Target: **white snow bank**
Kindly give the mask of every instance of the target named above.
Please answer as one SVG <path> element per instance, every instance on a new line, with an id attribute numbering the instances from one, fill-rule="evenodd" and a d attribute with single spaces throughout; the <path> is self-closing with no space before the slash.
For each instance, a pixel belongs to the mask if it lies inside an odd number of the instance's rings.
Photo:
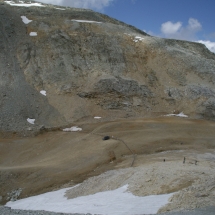
<path id="1" fill-rule="evenodd" d="M 35 123 L 35 119 L 32 119 L 28 118 L 27 120 L 30 124 L 34 124 Z"/>
<path id="2" fill-rule="evenodd" d="M 25 16 L 21 16 L 22 20 L 25 24 L 27 24 L 33 21 L 31 20 L 30 20 Z"/>
<path id="3" fill-rule="evenodd" d="M 70 128 L 66 128 L 62 130 L 68 132 L 73 131 L 82 131 L 82 128 L 76 127 L 78 126 L 74 126 Z"/>
<path id="4" fill-rule="evenodd" d="M 72 199 L 68 199 L 64 196 L 66 191 L 72 188 L 67 188 L 52 192 L 47 193 L 40 195 L 20 200 L 13 202 L 9 202 L 5 205 L 13 209 L 32 210 L 42 210 L 55 212 L 62 213 L 84 213 L 112 215 L 138 214 L 156 214 L 161 207 L 168 203 L 168 199 L 174 194 L 152 195 L 143 197 L 135 196 L 131 193 L 127 192 L 128 184 L 122 187 L 115 190 L 102 192 L 97 193 L 93 195 L 84 196 Z"/>
<path id="5" fill-rule="evenodd" d="M 19 1 L 19 3 L 15 3 L 14 1 L 5 1 L 5 3 L 10 4 L 12 6 L 17 6 L 28 7 L 35 6 L 42 7 L 46 7 L 40 3 L 24 3 L 23 1 Z"/>
<path id="6" fill-rule="evenodd" d="M 102 23 L 100 22 L 87 20 L 76 20 L 72 19 L 72 21 L 80 22 L 89 23 Z"/>
<path id="7" fill-rule="evenodd" d="M 30 34 L 28 35 L 33 36 L 37 36 L 37 32 L 30 32 Z"/>
<path id="8" fill-rule="evenodd" d="M 182 112 L 178 114 L 168 114 L 164 116 L 171 116 L 184 117 L 189 117 Z"/>
<path id="9" fill-rule="evenodd" d="M 45 90 L 41 90 L 40 93 L 45 96 L 46 96 L 46 91 Z"/>
<path id="10" fill-rule="evenodd" d="M 101 119 L 103 117 L 95 116 L 94 119 Z"/>

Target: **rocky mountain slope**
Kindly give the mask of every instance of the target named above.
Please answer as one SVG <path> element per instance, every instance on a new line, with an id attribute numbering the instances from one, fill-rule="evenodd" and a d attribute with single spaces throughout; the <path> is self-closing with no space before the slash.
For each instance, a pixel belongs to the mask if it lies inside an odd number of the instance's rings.
<path id="1" fill-rule="evenodd" d="M 11 5 L 4 1 L 0 0 L 0 90 L 1 94 L 0 105 L 0 131 L 16 132 L 23 134 L 44 129 L 60 127 L 71 124 L 77 120 L 90 121 L 95 116 L 100 116 L 105 120 L 121 117 L 133 117 L 161 115 L 165 113 L 180 112 L 182 111 L 191 117 L 200 118 L 215 119 L 215 54 L 209 51 L 203 44 L 153 37 L 133 27 L 102 14 L 89 10 L 70 8 L 61 8 L 51 5 L 44 5 L 28 7 Z M 35 119 L 35 124 L 30 124 L 26 119 Z M 46 96 L 41 93 L 42 89 Z"/>

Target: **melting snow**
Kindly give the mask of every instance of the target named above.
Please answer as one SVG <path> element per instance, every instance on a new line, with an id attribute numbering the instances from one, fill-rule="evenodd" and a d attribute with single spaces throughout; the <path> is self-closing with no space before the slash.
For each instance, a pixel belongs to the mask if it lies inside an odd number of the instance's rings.
<path id="1" fill-rule="evenodd" d="M 40 3 L 24 3 L 23 1 L 19 1 L 19 3 L 15 3 L 14 1 L 5 1 L 5 3 L 10 4 L 12 6 L 17 6 L 28 7 L 35 6 L 42 7 L 46 7 Z"/>
<path id="2" fill-rule="evenodd" d="M 102 23 L 100 22 L 95 21 L 83 20 L 75 20 L 73 19 L 72 21 L 80 22 L 91 23 Z"/>
<path id="3" fill-rule="evenodd" d="M 103 117 L 95 116 L 94 119 L 101 119 Z"/>
<path id="4" fill-rule="evenodd" d="M 55 9 L 61 10 L 65 10 L 67 9 L 61 8 L 56 8 Z"/>
<path id="5" fill-rule="evenodd" d="M 115 190 L 102 192 L 97 193 L 92 195 L 84 196 L 72 199 L 68 199 L 64 196 L 67 190 L 72 188 L 67 188 L 52 192 L 47 193 L 40 195 L 20 200 L 13 202 L 9 202 L 5 205 L 13 209 L 34 210 L 42 210 L 61 213 L 84 213 L 112 215 L 138 214 L 156 214 L 160 208 L 169 202 L 168 200 L 173 194 L 154 195 L 148 196 L 143 197 L 135 196 L 131 193 L 127 192 L 128 184 L 122 187 Z"/>
<path id="6" fill-rule="evenodd" d="M 70 128 L 66 128 L 62 130 L 68 132 L 73 131 L 82 131 L 82 128 L 76 127 L 78 126 L 74 126 Z"/>
<path id="7" fill-rule="evenodd" d="M 46 91 L 45 90 L 41 90 L 40 93 L 45 96 L 46 96 Z"/>
<path id="8" fill-rule="evenodd" d="M 27 24 L 33 21 L 31 20 L 30 20 L 25 16 L 21 16 L 22 20 L 25 24 Z"/>
<path id="9" fill-rule="evenodd" d="M 168 114 L 164 116 L 171 116 L 184 117 L 189 117 L 182 112 L 178 114 Z"/>
<path id="10" fill-rule="evenodd" d="M 27 120 L 30 124 L 34 124 L 35 123 L 35 119 L 32 119 L 28 118 Z"/>
<path id="11" fill-rule="evenodd" d="M 142 41 L 144 38 L 137 36 L 134 37 L 136 38 L 132 41 L 137 42 Z"/>
<path id="12" fill-rule="evenodd" d="M 33 36 L 37 36 L 37 32 L 30 32 L 30 34 L 28 35 Z"/>
<path id="13" fill-rule="evenodd" d="M 145 39 L 144 38 L 137 36 L 136 35 L 135 39 L 141 40 Z"/>

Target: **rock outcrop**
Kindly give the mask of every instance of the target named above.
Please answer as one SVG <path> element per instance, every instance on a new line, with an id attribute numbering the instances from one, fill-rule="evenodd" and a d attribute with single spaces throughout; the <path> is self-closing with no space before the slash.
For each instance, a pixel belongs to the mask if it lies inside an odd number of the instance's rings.
<path id="1" fill-rule="evenodd" d="M 99 115 L 106 119 L 119 117 L 160 115 L 166 113 L 171 113 L 175 110 L 182 111 L 193 118 L 200 118 L 215 119 L 215 54 L 211 52 L 202 44 L 176 40 L 153 37 L 133 27 L 105 15 L 88 10 L 71 8 L 61 8 L 49 5 L 27 7 L 10 5 L 0 0 L 0 90 L 1 94 L 0 105 L 0 131 L 5 131 L 25 133 L 32 130 L 36 131 L 42 128 L 62 127 L 77 120 L 92 120 L 94 115 Z M 28 119 L 35 119 L 35 124 L 29 124 Z M 40 94 L 41 90 L 46 91 L 46 95 Z"/>

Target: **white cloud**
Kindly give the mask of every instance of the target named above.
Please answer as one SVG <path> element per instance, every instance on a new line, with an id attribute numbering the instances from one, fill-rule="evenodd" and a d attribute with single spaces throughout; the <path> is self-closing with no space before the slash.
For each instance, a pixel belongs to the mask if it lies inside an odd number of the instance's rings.
<path id="1" fill-rule="evenodd" d="M 164 36 L 170 38 L 188 40 L 196 40 L 196 33 L 200 31 L 201 31 L 202 27 L 201 23 L 196 19 L 192 18 L 191 17 L 188 21 L 187 27 L 186 25 L 184 28 L 181 22 L 172 23 L 171 21 L 166 22 L 161 25 L 161 31 Z"/>
<path id="2" fill-rule="evenodd" d="M 204 44 L 210 51 L 215 53 L 215 42 L 212 42 L 208 40 L 206 41 L 200 40 L 196 42 L 198 42 Z"/>
<path id="3" fill-rule="evenodd" d="M 167 22 L 162 24 L 161 27 L 161 32 L 166 35 L 176 34 L 179 30 L 181 28 L 182 24 L 181 22 L 173 23 L 170 21 Z"/>
<path id="4" fill-rule="evenodd" d="M 161 31 L 164 37 L 169 38 L 175 39 L 179 39 L 191 41 L 195 41 L 204 44 L 210 51 L 215 53 L 215 42 L 213 42 L 209 40 L 198 40 L 196 34 L 200 31 L 202 30 L 202 26 L 200 22 L 196 19 L 192 18 L 191 17 L 188 21 L 187 27 L 186 25 L 185 28 L 181 22 L 178 22 L 174 23 L 170 21 L 166 22 L 161 25 Z M 215 37 L 215 33 L 210 35 L 212 39 L 214 35 Z"/>
<path id="5" fill-rule="evenodd" d="M 188 27 L 189 29 L 193 29 L 195 31 L 201 30 L 202 26 L 198 21 L 197 19 L 191 18 L 188 20 Z"/>
<path id="6" fill-rule="evenodd" d="M 63 0 L 38 0 L 41 2 L 49 4 L 53 4 L 58 5 L 67 6 L 79 8 L 85 8 L 92 9 L 101 10 L 110 5 L 110 3 L 114 0 L 69 0 L 71 1 Z"/>

